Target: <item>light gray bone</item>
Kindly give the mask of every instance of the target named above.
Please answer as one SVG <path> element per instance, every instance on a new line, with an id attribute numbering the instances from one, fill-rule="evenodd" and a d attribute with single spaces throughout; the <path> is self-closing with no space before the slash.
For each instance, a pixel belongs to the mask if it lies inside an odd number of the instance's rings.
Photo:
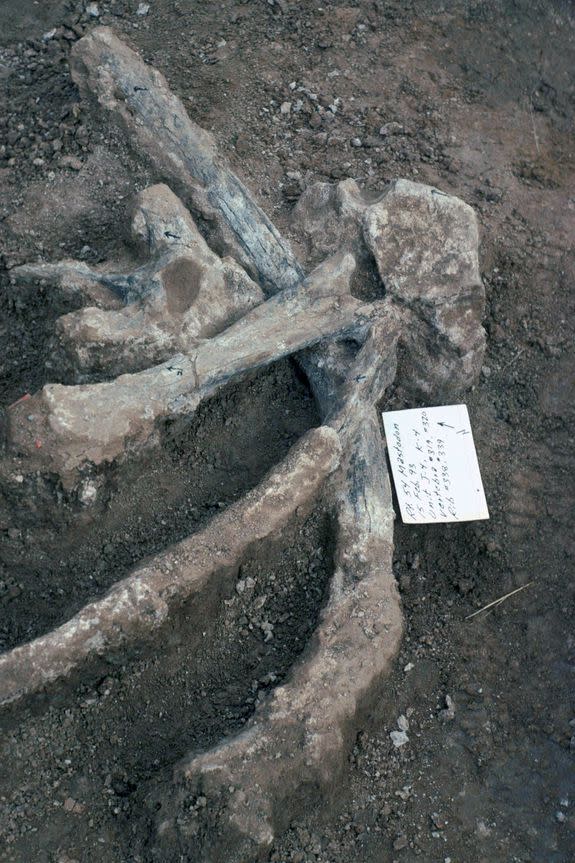
<path id="1" fill-rule="evenodd" d="M 310 261 L 320 248 L 322 255 L 333 254 L 336 249 L 348 249 L 355 255 L 360 272 L 370 264 L 376 266 L 388 298 L 404 321 L 399 334 L 401 355 L 396 394 L 408 404 L 459 398 L 479 375 L 485 348 L 485 335 L 481 324 L 484 306 L 484 291 L 480 275 L 478 253 L 479 235 L 476 214 L 466 203 L 433 187 L 405 180 L 393 180 L 376 200 L 368 201 L 352 179 L 335 184 L 317 183 L 305 190 L 293 212 L 294 229 Z"/>
<path id="2" fill-rule="evenodd" d="M 135 648 L 161 630 L 174 610 L 193 596 L 201 607 L 210 608 L 222 591 L 221 578 L 235 580 L 237 563 L 252 545 L 273 535 L 301 507 L 317 496 L 323 482 L 339 463 L 340 451 L 338 436 L 330 427 L 320 427 L 309 432 L 294 446 L 284 461 L 276 466 L 258 487 L 213 520 L 200 533 L 185 539 L 140 565 L 131 573 L 112 587 L 104 597 L 88 604 L 71 619 L 58 628 L 0 656 L 0 706 L 14 705 L 20 700 L 67 679 L 87 662 Z"/>
<path id="3" fill-rule="evenodd" d="M 353 255 L 338 255 L 318 267 L 300 287 L 283 291 L 254 309 L 218 336 L 202 342 L 188 354 L 177 354 L 162 364 L 134 374 L 123 375 L 110 382 L 75 386 L 48 384 L 34 397 L 9 409 L 9 444 L 12 451 L 28 457 L 32 464 L 59 475 L 65 486 L 70 487 L 77 483 L 79 470 L 86 464 L 99 465 L 121 458 L 128 449 L 148 446 L 154 439 L 157 419 L 177 413 L 192 413 L 199 403 L 237 376 L 265 365 L 325 339 L 361 336 L 382 310 L 377 304 L 364 304 L 349 295 L 349 280 L 354 268 Z"/>
<path id="4" fill-rule="evenodd" d="M 213 225 L 218 252 L 236 254 L 240 263 L 259 275 L 270 290 L 282 290 L 301 282 L 303 272 L 286 242 L 240 181 L 228 168 L 218 153 L 212 136 L 191 121 L 180 99 L 172 93 L 163 75 L 149 66 L 108 28 L 96 29 L 74 45 L 71 58 L 71 73 L 83 96 L 97 101 L 98 107 L 109 111 L 139 154 L 146 156 L 159 174 L 177 190 L 193 210 L 200 213 Z"/>
<path id="5" fill-rule="evenodd" d="M 132 224 L 132 235 L 148 259 L 145 264 L 126 274 L 91 269 L 81 262 L 70 261 L 54 265 L 26 265 L 12 269 L 13 279 L 27 280 L 51 277 L 83 286 L 87 301 L 92 301 L 96 289 L 112 298 L 108 303 L 93 304 L 63 316 L 57 322 L 51 365 L 65 377 L 82 382 L 95 375 L 115 376 L 161 362 L 177 352 L 188 352 L 202 339 L 209 338 L 226 328 L 263 300 L 262 291 L 232 258 L 221 259 L 210 250 L 183 204 L 166 185 L 158 184 L 140 193 L 136 199 Z M 117 299 L 126 305 L 119 309 Z"/>
<path id="6" fill-rule="evenodd" d="M 163 860 L 166 851 L 216 863 L 253 860 L 269 846 L 278 832 L 285 828 L 291 800 L 302 786 L 315 788 L 316 801 L 330 798 L 343 772 L 357 717 L 390 669 L 400 641 L 403 626 L 399 600 L 392 571 L 394 513 L 379 424 L 374 408 L 395 376 L 395 341 L 394 320 L 384 316 L 373 328 L 350 370 L 328 424 L 337 432 L 342 452 L 342 463 L 332 475 L 326 494 L 334 502 L 337 521 L 337 545 L 329 598 L 306 653 L 286 683 L 276 688 L 243 730 L 211 750 L 185 759 L 177 767 L 160 811 L 154 860 Z M 186 805 L 191 796 L 202 794 L 219 813 L 218 831 L 198 832 L 197 814 Z"/>

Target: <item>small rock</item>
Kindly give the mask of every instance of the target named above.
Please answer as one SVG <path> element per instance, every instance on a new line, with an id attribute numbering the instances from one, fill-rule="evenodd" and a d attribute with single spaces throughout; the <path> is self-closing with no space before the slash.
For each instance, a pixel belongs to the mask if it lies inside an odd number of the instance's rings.
<path id="1" fill-rule="evenodd" d="M 150 8 L 150 4 L 146 3 L 140 3 L 137 9 L 136 14 L 140 16 L 146 16 L 148 13 Z"/>
<path id="2" fill-rule="evenodd" d="M 280 109 L 280 113 L 283 115 L 287 115 L 291 113 L 292 106 L 291 102 L 286 101 L 281 104 Z"/>
<path id="3" fill-rule="evenodd" d="M 78 495 L 80 501 L 82 505 L 87 507 L 94 504 L 98 496 L 98 490 L 97 486 L 93 481 L 85 480 L 80 487 Z"/>
<path id="4" fill-rule="evenodd" d="M 397 722 L 398 728 L 402 731 L 407 732 L 409 729 L 409 724 L 408 720 L 405 715 L 399 715 Z"/>
<path id="5" fill-rule="evenodd" d="M 400 798 L 404 802 L 408 800 L 411 796 L 412 788 L 410 785 L 406 785 L 401 789 L 400 789 L 395 792 L 396 796 Z"/>
<path id="6" fill-rule="evenodd" d="M 396 122 L 390 122 L 380 127 L 379 133 L 382 137 L 386 137 L 386 136 L 403 134 L 405 130 L 403 126 Z"/>
<path id="7" fill-rule="evenodd" d="M 100 13 L 98 5 L 96 2 L 90 2 L 86 7 L 86 12 L 90 17 L 97 18 L 100 16 Z"/>
<path id="8" fill-rule="evenodd" d="M 453 699 L 449 695 L 445 695 L 445 700 L 446 708 L 439 711 L 439 717 L 442 722 L 454 720 L 455 716 L 455 705 Z"/>
<path id="9" fill-rule="evenodd" d="M 391 739 L 393 744 L 396 748 L 400 748 L 409 742 L 409 738 L 405 731 L 401 730 L 392 730 L 389 735 Z"/>
<path id="10" fill-rule="evenodd" d="M 439 830 L 444 830 L 447 822 L 437 813 L 432 813 L 431 818 L 433 825 Z"/>
<path id="11" fill-rule="evenodd" d="M 355 137 L 351 139 L 351 146 L 355 148 L 361 148 L 362 146 L 362 142 L 361 138 L 357 137 Z"/>
<path id="12" fill-rule="evenodd" d="M 76 171 L 80 171 L 83 165 L 82 161 L 77 157 L 69 155 L 66 155 L 61 158 L 59 162 L 60 166 L 65 168 L 69 168 Z"/>
<path id="13" fill-rule="evenodd" d="M 273 629 L 274 629 L 273 625 L 268 621 L 263 621 L 260 626 L 261 629 L 264 634 L 264 641 L 268 642 L 272 640 L 274 636 Z"/>
<path id="14" fill-rule="evenodd" d="M 86 806 L 69 797 L 64 801 L 64 807 L 65 811 L 70 812 L 74 814 L 82 814 L 85 810 Z"/>

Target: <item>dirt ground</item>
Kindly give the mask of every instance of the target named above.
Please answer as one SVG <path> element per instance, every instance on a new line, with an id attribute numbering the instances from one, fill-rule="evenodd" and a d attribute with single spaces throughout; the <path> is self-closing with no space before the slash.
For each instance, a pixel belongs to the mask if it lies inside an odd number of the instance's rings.
<path id="1" fill-rule="evenodd" d="M 212 130 L 223 153 L 279 227 L 298 242 L 290 214 L 302 190 L 313 181 L 352 177 L 375 193 L 396 176 L 430 183 L 469 202 L 479 215 L 488 343 L 482 375 L 467 400 L 491 515 L 488 522 L 418 528 L 396 524 L 396 569 L 407 627 L 396 668 L 350 754 L 349 772 L 330 805 L 319 806 L 291 824 L 269 855 L 276 863 L 571 863 L 575 858 L 575 630 L 573 625 L 575 356 L 575 143 L 575 17 L 568 1 L 329 0 L 150 0 L 146 15 L 135 0 L 98 0 L 90 15 L 79 2 L 4 0 L 0 6 L 1 405 L 5 406 L 49 380 L 52 322 L 68 308 L 57 292 L 10 286 L 7 269 L 24 261 L 72 256 L 94 263 L 122 253 L 130 196 L 155 179 L 117 135 L 85 111 L 67 71 L 70 45 L 94 24 L 110 24 L 162 71 L 198 123 Z M 313 627 L 330 573 L 330 525 L 318 512 L 291 525 L 281 543 L 242 565 L 242 589 L 224 598 L 225 611 L 200 639 L 168 645 L 162 657 L 120 667 L 115 674 L 80 688 L 73 699 L 26 715 L 4 729 L 0 773 L 0 860 L 6 863 L 137 863 L 146 859 L 146 822 L 139 809 L 149 778 L 191 747 L 203 747 L 240 726 L 267 689 L 285 676 Z M 0 522 L 0 650 L 48 630 L 123 574 L 136 561 L 183 536 L 255 484 L 301 434 L 319 421 L 309 391 L 287 361 L 233 388 L 207 406 L 193 427 L 168 428 L 160 462 L 134 466 L 96 531 L 61 516 L 48 523 L 30 510 L 18 525 Z M 409 743 L 396 750 L 389 736 L 401 714 L 409 719 Z M 465 619 L 488 602 L 522 585 L 530 586 L 493 610 Z"/>

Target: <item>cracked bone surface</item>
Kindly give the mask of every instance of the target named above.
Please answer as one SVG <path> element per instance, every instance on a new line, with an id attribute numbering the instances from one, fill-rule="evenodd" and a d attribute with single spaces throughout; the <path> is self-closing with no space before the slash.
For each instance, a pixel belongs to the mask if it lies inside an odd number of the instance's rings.
<path id="1" fill-rule="evenodd" d="M 459 396 L 471 385 L 479 373 L 485 348 L 485 335 L 481 325 L 484 305 L 484 289 L 481 281 L 478 256 L 479 235 L 476 214 L 465 202 L 429 186 L 401 179 L 392 181 L 376 201 L 367 201 L 355 182 L 349 179 L 335 185 L 316 183 L 304 192 L 293 211 L 294 228 L 312 260 L 319 248 L 322 254 L 331 254 L 336 249 L 349 249 L 356 256 L 360 269 L 366 260 L 365 251 L 371 253 L 388 298 L 404 321 L 400 334 L 401 357 L 397 384 L 404 401 L 413 402 L 423 399 L 439 400 Z"/>
<path id="2" fill-rule="evenodd" d="M 289 803 L 301 787 L 314 787 L 318 796 L 327 796 L 342 771 L 357 718 L 389 670 L 401 637 L 402 619 L 392 568 L 394 514 L 378 419 L 373 408 L 395 376 L 395 334 L 385 322 L 375 325 L 353 364 L 329 425 L 337 429 L 342 451 L 342 463 L 332 475 L 326 494 L 334 503 L 337 526 L 337 544 L 330 593 L 310 646 L 287 683 L 276 688 L 271 698 L 255 714 L 244 731 L 210 751 L 185 759 L 176 769 L 173 783 L 162 802 L 154 860 L 179 859 L 178 854 L 189 853 L 192 859 L 216 861 L 250 861 L 271 844 L 277 831 L 285 827 Z M 193 794 L 206 796 L 213 808 L 212 820 L 218 825 L 212 837 L 198 834 L 197 815 L 185 805 Z M 157 804 L 157 793 L 150 805 Z"/>
<path id="3" fill-rule="evenodd" d="M 479 371 L 484 344 L 480 321 L 483 296 L 477 263 L 477 228 L 472 210 L 462 202 L 427 186 L 397 180 L 375 201 L 367 201 L 351 179 L 334 187 L 318 184 L 305 192 L 295 210 L 300 235 L 308 245 L 308 264 L 332 255 L 307 277 L 283 238 L 216 153 L 213 139 L 191 121 L 161 75 L 105 28 L 99 28 L 75 44 L 72 73 L 82 92 L 119 123 L 132 146 L 146 157 L 158 177 L 169 179 L 187 204 L 211 224 L 210 241 L 236 258 L 273 298 L 253 308 L 228 329 L 159 366 L 103 384 L 78 387 L 47 386 L 40 394 L 11 411 L 9 441 L 21 464 L 49 466 L 71 481 L 83 463 L 120 459 L 125 448 L 152 439 L 157 418 L 171 411 L 192 412 L 201 398 L 237 373 L 295 351 L 316 397 L 324 425 L 304 439 L 267 482 L 286 482 L 279 499 L 266 495 L 266 481 L 233 508 L 234 522 L 240 524 L 256 500 L 267 501 L 257 518 L 278 533 L 300 492 L 334 515 L 335 559 L 329 594 L 314 635 L 286 681 L 259 706 L 245 728 L 207 752 L 191 754 L 176 765 L 172 775 L 151 782 L 147 796 L 157 831 L 147 848 L 147 861 L 195 860 L 199 863 L 250 863 L 268 850 L 275 834 L 297 810 L 300 790 L 313 787 L 318 798 L 330 794 L 342 770 L 363 707 L 376 695 L 398 648 L 403 621 L 392 570 L 393 506 L 377 410 L 392 384 L 403 399 L 457 397 Z M 28 656 L 47 655 L 29 691 L 80 667 L 98 643 L 98 614 L 106 608 L 101 636 L 127 651 L 154 629 L 155 614 L 169 623 L 169 599 L 192 582 L 179 570 L 172 576 L 162 554 L 134 572 L 94 607 L 87 606 L 72 622 L 6 657 L 7 701 L 18 699 L 18 669 Z M 361 276 L 371 266 L 386 288 L 386 300 L 365 304 L 349 295 L 349 283 L 357 260 Z M 142 624 L 146 603 L 138 601 L 137 588 L 148 585 L 146 573 L 159 573 L 160 594 L 150 593 L 151 618 Z M 203 585 L 206 591 L 223 572 L 208 567 Z M 87 650 L 78 622 L 80 618 L 92 626 Z M 199 554 L 194 537 L 184 541 L 191 561 Z M 201 811 L 189 808 L 190 795 L 207 800 Z M 226 530 L 226 513 L 211 528 Z M 154 242 L 155 233 L 143 227 L 140 234 Z M 229 567 L 237 554 L 229 543 Z M 30 429 L 27 415 L 37 415 Z"/>
<path id="4" fill-rule="evenodd" d="M 192 413 L 201 401 L 238 375 L 256 369 L 327 338 L 358 336 L 382 310 L 378 304 L 363 304 L 348 293 L 349 281 L 355 265 L 352 254 L 335 255 L 322 264 L 297 288 L 284 290 L 254 309 L 218 336 L 202 342 L 189 353 L 175 355 L 162 364 L 134 374 L 123 375 L 110 382 L 77 386 L 47 385 L 31 399 L 17 404 L 9 411 L 8 441 L 12 452 L 60 476 L 65 486 L 73 485 L 78 477 L 78 470 L 85 464 L 99 465 L 120 458 L 128 447 L 146 446 L 153 437 L 158 418 L 177 413 Z"/>
<path id="5" fill-rule="evenodd" d="M 220 253 L 233 253 L 241 264 L 259 275 L 271 291 L 292 287 L 301 281 L 303 273 L 289 246 L 237 177 L 232 173 L 218 154 L 213 137 L 190 119 L 180 99 L 172 93 L 163 75 L 148 65 L 108 28 L 99 27 L 75 44 L 71 57 L 72 76 L 83 96 L 96 101 L 98 109 L 107 111 L 119 125 L 138 153 L 147 157 L 154 168 L 185 200 L 192 210 L 202 214 L 211 229 L 212 242 Z"/>
<path id="6" fill-rule="evenodd" d="M 217 595 L 221 590 L 223 578 L 236 580 L 235 565 L 251 545 L 268 537 L 290 518 L 297 508 L 316 496 L 323 482 L 339 463 L 340 449 L 338 435 L 328 426 L 309 431 L 292 449 L 287 458 L 272 471 L 258 487 L 247 494 L 245 498 L 211 521 L 203 531 L 178 543 L 139 566 L 127 577 L 119 582 L 101 599 L 88 604 L 75 616 L 55 630 L 0 656 L 0 705 L 12 704 L 41 690 L 49 684 L 66 679 L 82 665 L 103 655 L 120 654 L 124 646 L 132 647 L 147 640 L 168 623 L 174 610 L 193 597 L 204 607 L 214 604 L 209 593 Z"/>
<path id="7" fill-rule="evenodd" d="M 25 265 L 11 270 L 14 280 L 51 279 L 69 289 L 74 283 L 90 302 L 98 289 L 101 303 L 66 314 L 58 320 L 56 330 L 56 356 L 51 357 L 52 366 L 70 369 L 74 378 L 81 380 L 95 374 L 117 375 L 161 362 L 176 352 L 188 351 L 202 339 L 211 337 L 229 326 L 262 301 L 262 291 L 232 258 L 221 259 L 209 248 L 184 205 L 165 184 L 157 184 L 140 193 L 136 200 L 132 222 L 132 234 L 149 260 L 129 273 L 121 274 L 108 270 L 92 270 L 81 262 L 70 261 L 60 264 Z M 118 300 L 128 305 L 117 309 Z"/>

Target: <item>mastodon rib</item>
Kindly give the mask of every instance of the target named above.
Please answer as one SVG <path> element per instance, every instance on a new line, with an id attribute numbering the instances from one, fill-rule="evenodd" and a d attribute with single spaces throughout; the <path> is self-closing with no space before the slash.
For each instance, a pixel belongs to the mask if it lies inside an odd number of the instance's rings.
<path id="1" fill-rule="evenodd" d="M 193 600 L 198 607 L 212 608 L 228 582 L 231 588 L 237 577 L 238 567 L 253 546 L 269 537 L 275 536 L 297 510 L 316 498 L 325 479 L 337 466 L 341 457 L 338 434 L 328 426 L 322 426 L 307 433 L 257 487 L 223 513 L 212 519 L 206 528 L 140 565 L 128 576 L 116 584 L 104 597 L 89 604 L 63 625 L 49 633 L 0 656 L 0 705 L 13 704 L 69 677 L 91 660 L 106 660 L 127 650 L 133 655 L 154 636 L 182 604 Z"/>
<path id="2" fill-rule="evenodd" d="M 71 387 L 50 383 L 33 397 L 9 409 L 8 439 L 12 454 L 27 458 L 28 465 L 57 473 L 65 486 L 72 486 L 77 479 L 79 469 L 86 463 L 97 465 L 122 457 L 127 449 L 147 445 L 154 436 L 158 418 L 177 413 L 192 413 L 200 402 L 238 375 L 258 368 L 326 339 L 343 337 L 363 339 L 370 323 L 386 312 L 384 303 L 364 304 L 349 295 L 349 281 L 355 265 L 352 254 L 336 256 L 318 267 L 302 285 L 281 292 L 255 308 L 218 336 L 202 342 L 188 354 L 178 354 L 162 364 L 135 374 L 123 375 L 110 382 Z"/>
<path id="3" fill-rule="evenodd" d="M 157 820 L 157 836 L 152 856 L 154 860 L 180 859 L 208 860 L 212 863 L 233 863 L 258 859 L 285 825 L 290 803 L 300 787 L 313 788 L 316 800 L 330 796 L 345 765 L 345 760 L 359 716 L 388 672 L 399 645 L 403 626 L 399 599 L 392 573 L 394 511 L 378 419 L 373 407 L 394 379 L 396 367 L 395 346 L 397 335 L 388 322 L 374 327 L 350 371 L 330 425 L 337 430 L 342 448 L 342 462 L 328 482 L 327 498 L 335 504 L 337 531 L 334 575 L 330 584 L 329 598 L 307 650 L 284 685 L 278 687 L 258 709 L 243 731 L 204 753 L 186 758 L 177 766 L 163 798 L 154 790 L 150 795 L 150 808 L 161 810 Z M 201 796 L 207 799 L 211 821 L 208 831 L 198 822 L 203 812 L 189 808 L 189 800 Z"/>

